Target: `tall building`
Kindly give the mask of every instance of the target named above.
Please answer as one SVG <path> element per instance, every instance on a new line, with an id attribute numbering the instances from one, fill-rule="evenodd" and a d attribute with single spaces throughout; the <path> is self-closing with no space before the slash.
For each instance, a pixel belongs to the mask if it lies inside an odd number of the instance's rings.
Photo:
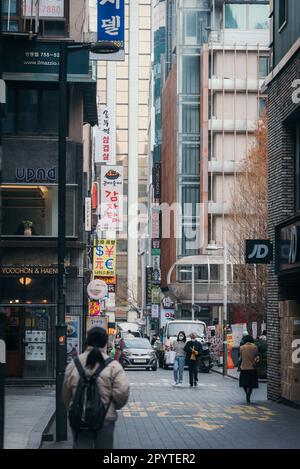
<path id="1" fill-rule="evenodd" d="M 87 5 L 84 0 L 71 1 L 57 0 L 57 8 L 44 11 L 40 2 L 27 2 L 28 10 L 22 1 L 2 1 L 3 53 L 1 59 L 3 77 L 6 87 L 6 100 L 2 116 L 2 141 L 3 145 L 1 190 L 2 206 L 1 259 L 0 274 L 1 278 L 0 305 L 6 316 L 7 374 L 9 379 L 22 383 L 53 382 L 55 377 L 55 358 L 57 305 L 58 191 L 58 150 L 59 94 L 60 45 L 63 40 L 69 44 L 82 41 L 86 25 L 84 12 Z M 68 326 L 67 351 L 70 356 L 81 348 L 84 335 L 85 285 L 87 238 L 85 233 L 83 208 L 87 177 L 88 147 L 83 145 L 83 124 L 88 126 L 97 124 L 96 99 L 96 83 L 91 76 L 88 50 L 79 49 L 75 51 L 68 50 L 67 82 L 68 112 L 66 153 L 67 162 L 66 187 L 66 280 L 65 284 L 66 306 L 66 319 Z"/>
<path id="2" fill-rule="evenodd" d="M 111 109 L 112 123 L 116 130 L 115 148 L 117 165 L 123 166 L 124 174 L 124 205 L 126 209 L 124 215 L 124 230 L 117 235 L 117 284 L 116 307 L 116 319 L 126 319 L 128 308 L 141 306 L 141 259 L 139 255 L 139 245 L 138 206 L 139 202 L 147 205 L 148 166 L 148 156 L 149 88 L 151 64 L 151 0 L 127 0 L 125 4 L 125 61 L 98 61 L 98 105 L 107 105 Z M 95 177 L 100 177 L 98 172 Z"/>
<path id="3" fill-rule="evenodd" d="M 202 307 L 195 312 L 195 316 L 210 322 L 214 319 L 220 319 L 223 300 L 223 258 L 221 250 L 210 256 L 205 248 L 210 244 L 221 247 L 230 242 L 228 226 L 231 222 L 232 198 L 237 175 L 241 169 L 241 161 L 245 158 L 252 143 L 257 121 L 265 108 L 266 100 L 259 90 L 268 71 L 268 49 L 269 33 L 268 26 L 269 2 L 192 1 L 176 2 L 169 1 L 168 6 L 166 65 L 166 79 L 163 91 L 162 119 L 163 123 L 162 164 L 162 200 L 170 204 L 178 201 L 184 211 L 176 218 L 173 228 L 178 234 L 178 239 L 162 239 L 162 283 L 178 301 L 181 317 L 191 318 L 192 293 L 194 289 L 194 303 Z M 236 301 L 233 284 L 234 267 L 230 266 L 228 273 L 229 318 L 233 321 L 241 319 L 239 313 L 233 306 Z M 192 283 L 192 262 L 195 266 L 194 279 Z M 195 242 L 191 243 L 194 232 Z"/>
<path id="4" fill-rule="evenodd" d="M 300 337 L 300 296 L 299 292 L 300 242 L 300 178 L 299 174 L 300 158 L 300 39 L 299 31 L 300 3 L 296 0 L 276 0 L 271 3 L 271 21 L 272 31 L 271 44 L 272 70 L 266 81 L 268 97 L 269 145 L 269 207 L 268 218 L 269 236 L 275 247 L 275 262 L 270 266 L 268 282 L 268 397 L 274 400 L 285 399 L 289 401 L 300 401 L 300 373 L 298 359 L 299 342 L 293 342 Z"/>

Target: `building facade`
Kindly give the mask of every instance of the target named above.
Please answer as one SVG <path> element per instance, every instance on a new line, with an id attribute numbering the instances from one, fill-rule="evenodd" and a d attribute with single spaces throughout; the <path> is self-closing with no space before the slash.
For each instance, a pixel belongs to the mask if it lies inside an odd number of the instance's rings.
<path id="1" fill-rule="evenodd" d="M 277 400 L 281 398 L 290 401 L 300 401 L 299 366 L 293 358 L 293 341 L 300 338 L 300 322 L 299 271 L 300 263 L 299 259 L 300 191 L 299 171 L 300 151 L 300 38 L 299 33 L 300 3 L 295 0 L 280 1 L 276 0 L 271 3 L 271 22 L 273 34 L 271 39 L 272 61 L 272 70 L 266 81 L 268 91 L 269 145 L 269 212 L 268 216 L 269 236 L 275 246 L 275 262 L 270 266 L 268 282 L 268 394 L 270 399 Z"/>
<path id="2" fill-rule="evenodd" d="M 169 2 L 169 26 L 167 22 L 167 43 L 166 62 L 166 77 L 163 93 L 166 97 L 174 89 L 169 75 L 176 69 L 177 77 L 177 87 L 172 97 L 176 102 L 175 117 L 175 134 L 169 116 L 169 109 L 163 106 L 163 142 L 162 173 L 171 175 L 172 179 L 162 188 L 163 200 L 169 203 L 171 197 L 167 193 L 167 185 L 172 187 L 172 203 L 178 202 L 183 210 L 182 216 L 178 217 L 173 227 L 178 237 L 176 245 L 172 242 L 168 252 L 168 240 L 162 240 L 162 271 L 163 287 L 169 287 L 181 305 L 181 317 L 191 317 L 192 283 L 192 262 L 195 266 L 194 279 L 194 302 L 202 308 L 194 316 L 210 322 L 214 319 L 220 319 L 223 300 L 224 269 L 221 249 L 212 255 L 206 251 L 206 246 L 224 247 L 225 242 L 230 243 L 228 226 L 231 222 L 232 198 L 237 174 L 241 169 L 241 164 L 252 144 L 257 121 L 265 108 L 266 100 L 259 90 L 268 72 L 268 46 L 269 36 L 268 19 L 269 9 L 268 2 L 192 1 L 188 2 Z M 234 320 L 235 311 L 234 280 L 232 261 L 228 258 L 228 291 L 230 319 Z M 190 241 L 194 232 L 196 241 L 192 246 Z M 172 168 L 176 168 L 174 178 Z M 174 149 L 170 154 L 169 147 Z"/>
<path id="3" fill-rule="evenodd" d="M 2 118 L 2 141 L 3 145 L 1 191 L 2 206 L 1 257 L 1 306 L 6 315 L 7 377 L 16 382 L 53 382 L 55 375 L 55 331 L 57 307 L 58 183 L 58 146 L 60 41 L 81 42 L 86 25 L 81 12 L 86 6 L 84 1 L 67 1 L 61 0 L 55 10 L 43 11 L 38 1 L 36 9 L 25 10 L 23 1 L 3 2 L 3 41 L 2 68 L 6 89 L 6 101 Z M 84 199 L 87 189 L 87 173 L 89 154 L 84 152 L 83 139 L 83 125 L 97 124 L 96 101 L 96 85 L 91 76 L 88 50 L 81 49 L 67 53 L 68 111 L 66 154 L 66 256 L 65 269 L 66 275 L 65 292 L 66 296 L 67 352 L 69 357 L 81 350 L 82 340 L 84 336 L 85 291 L 85 277 L 87 270 L 87 239 L 84 229 Z"/>

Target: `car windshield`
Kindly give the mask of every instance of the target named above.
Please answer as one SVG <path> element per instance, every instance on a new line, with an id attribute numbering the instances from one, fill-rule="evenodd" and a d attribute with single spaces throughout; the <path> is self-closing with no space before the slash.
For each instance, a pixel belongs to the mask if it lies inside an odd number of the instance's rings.
<path id="1" fill-rule="evenodd" d="M 152 347 L 148 339 L 125 339 L 125 344 L 126 348 L 130 348 L 147 349 L 152 349 Z"/>
<path id="2" fill-rule="evenodd" d="M 169 323 L 168 328 L 168 337 L 175 336 L 177 336 L 180 331 L 184 331 L 187 337 L 189 337 L 191 333 L 195 333 L 197 337 L 201 337 L 205 335 L 205 333 L 204 324 L 192 323 Z"/>

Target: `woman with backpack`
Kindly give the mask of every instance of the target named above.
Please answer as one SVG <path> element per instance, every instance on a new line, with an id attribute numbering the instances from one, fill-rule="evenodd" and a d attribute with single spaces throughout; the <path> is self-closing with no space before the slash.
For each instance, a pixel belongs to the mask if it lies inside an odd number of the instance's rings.
<path id="1" fill-rule="evenodd" d="M 87 333 L 87 349 L 66 367 L 63 388 L 63 398 L 66 408 L 69 413 L 69 419 L 73 434 L 73 449 L 113 449 L 113 435 L 117 415 L 116 410 L 121 408 L 126 404 L 129 397 L 129 384 L 125 373 L 120 363 L 110 358 L 104 351 L 108 338 L 106 331 L 102 328 L 94 327 Z"/>

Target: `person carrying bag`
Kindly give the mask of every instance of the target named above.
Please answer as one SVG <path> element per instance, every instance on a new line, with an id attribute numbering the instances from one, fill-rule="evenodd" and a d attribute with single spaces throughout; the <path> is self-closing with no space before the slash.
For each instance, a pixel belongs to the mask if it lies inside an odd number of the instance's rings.
<path id="1" fill-rule="evenodd" d="M 120 363 L 108 357 L 104 351 L 107 341 L 107 334 L 104 329 L 96 327 L 88 331 L 86 351 L 68 365 L 65 372 L 63 387 L 63 398 L 65 406 L 69 414 L 69 420 L 73 435 L 73 449 L 113 449 L 113 435 L 117 415 L 116 410 L 122 408 L 127 402 L 129 395 L 129 384 L 125 373 Z"/>

